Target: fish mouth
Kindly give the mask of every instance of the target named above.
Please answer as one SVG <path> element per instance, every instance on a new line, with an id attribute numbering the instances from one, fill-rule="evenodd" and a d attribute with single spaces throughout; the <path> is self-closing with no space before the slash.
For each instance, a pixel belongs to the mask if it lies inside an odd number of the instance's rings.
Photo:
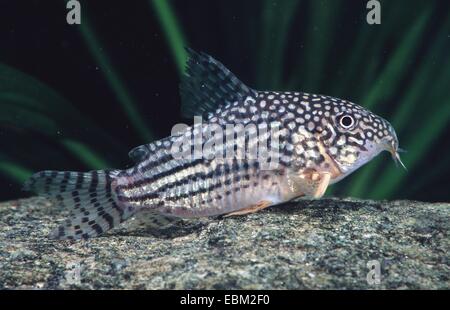
<path id="1" fill-rule="evenodd" d="M 403 163 L 400 157 L 399 153 L 406 152 L 406 151 L 398 147 L 398 143 L 396 143 L 393 141 L 389 144 L 388 144 L 386 149 L 390 152 L 394 161 L 397 167 L 398 165 L 402 166 L 407 172 L 407 169 L 405 165 Z"/>

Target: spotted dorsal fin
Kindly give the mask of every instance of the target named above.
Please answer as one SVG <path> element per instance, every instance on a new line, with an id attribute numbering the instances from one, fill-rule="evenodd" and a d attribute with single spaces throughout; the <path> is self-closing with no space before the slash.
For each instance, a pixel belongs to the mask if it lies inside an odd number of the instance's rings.
<path id="1" fill-rule="evenodd" d="M 243 100 L 248 96 L 257 97 L 256 91 L 248 87 L 221 63 L 205 53 L 199 53 L 191 49 L 187 49 L 188 55 L 188 59 L 185 73 L 180 84 L 180 93 L 182 101 L 182 115 L 187 118 L 191 118 L 194 116 L 206 116 L 206 114 L 211 113 L 223 105 L 237 101 Z"/>

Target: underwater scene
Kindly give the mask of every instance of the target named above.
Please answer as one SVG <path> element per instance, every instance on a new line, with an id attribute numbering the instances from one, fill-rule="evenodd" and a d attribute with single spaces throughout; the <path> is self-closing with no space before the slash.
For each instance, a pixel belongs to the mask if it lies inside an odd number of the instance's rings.
<path id="1" fill-rule="evenodd" d="M 247 0 L 243 1 L 171 0 L 115 1 L 34 0 L 24 1 L 0 0 L 0 226 L 0 264 L 0 289 L 298 289 L 450 289 L 448 230 L 450 217 L 450 54 L 450 1 L 407 0 Z M 155 279 L 155 270 L 163 268 L 151 259 L 167 259 L 169 268 Z M 198 304 L 204 301 L 188 295 L 177 300 L 178 304 Z M 43 271 L 25 263 L 53 261 Z M 70 262 L 62 254 L 70 248 L 77 253 Z M 73 279 L 68 266 L 74 261 L 78 272 Z M 237 271 L 228 270 L 220 262 L 222 258 Z M 270 150 L 264 154 L 259 147 L 265 142 Z M 269 304 L 268 297 L 260 297 L 258 304 Z M 248 158 L 251 147 L 255 147 L 256 157 Z M 97 254 L 105 249 L 115 257 Z M 102 274 L 106 267 L 115 272 Z"/>

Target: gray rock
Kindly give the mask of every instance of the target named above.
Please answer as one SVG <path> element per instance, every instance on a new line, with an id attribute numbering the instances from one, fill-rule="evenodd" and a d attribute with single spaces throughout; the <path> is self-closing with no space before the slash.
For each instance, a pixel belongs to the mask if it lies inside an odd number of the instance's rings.
<path id="1" fill-rule="evenodd" d="M 301 201 L 271 208 L 255 214 L 237 217 L 181 221 L 162 229 L 150 229 L 135 219 L 99 238 L 78 242 L 48 240 L 47 235 L 68 212 L 53 207 L 51 201 L 39 198 L 0 203 L 0 288 L 62 289 L 69 288 L 95 289 L 348 289 L 392 288 L 397 289 L 450 289 L 449 242 L 450 203 L 427 203 L 407 201 L 380 202 L 349 199 L 326 199 L 314 201 Z M 376 261 L 381 265 L 380 284 L 368 284 L 369 261 Z"/>

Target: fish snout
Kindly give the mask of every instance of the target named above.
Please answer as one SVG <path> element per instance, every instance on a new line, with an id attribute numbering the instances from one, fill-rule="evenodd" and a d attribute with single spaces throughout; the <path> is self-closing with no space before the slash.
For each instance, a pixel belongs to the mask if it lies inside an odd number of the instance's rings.
<path id="1" fill-rule="evenodd" d="M 399 148 L 399 142 L 396 134 L 395 131 L 391 125 L 389 129 L 390 134 L 383 138 L 382 142 L 384 149 L 390 153 L 396 165 L 400 165 L 406 170 L 407 170 L 406 166 L 403 163 L 400 157 L 399 153 L 405 152 L 403 149 Z"/>

